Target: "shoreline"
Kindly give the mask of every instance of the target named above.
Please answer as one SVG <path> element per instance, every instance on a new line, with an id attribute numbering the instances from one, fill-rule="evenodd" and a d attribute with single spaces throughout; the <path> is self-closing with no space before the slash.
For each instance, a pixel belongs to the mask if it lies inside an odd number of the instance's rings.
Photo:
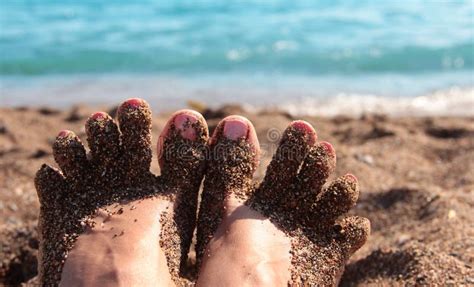
<path id="1" fill-rule="evenodd" d="M 235 74 L 194 76 L 158 74 L 137 74 L 79 75 L 15 77 L 0 76 L 0 107 L 30 107 L 45 106 L 64 109 L 76 105 L 106 106 L 133 97 L 141 97 L 148 101 L 155 111 L 165 112 L 183 108 L 191 102 L 203 106 L 213 108 L 228 104 L 243 104 L 249 111 L 259 111 L 267 109 L 283 110 L 295 116 L 359 116 L 365 113 L 381 113 L 393 116 L 474 116 L 474 82 L 468 71 L 459 74 L 429 74 L 416 76 L 387 74 L 359 76 L 344 75 L 298 76 L 258 74 L 252 75 Z"/>

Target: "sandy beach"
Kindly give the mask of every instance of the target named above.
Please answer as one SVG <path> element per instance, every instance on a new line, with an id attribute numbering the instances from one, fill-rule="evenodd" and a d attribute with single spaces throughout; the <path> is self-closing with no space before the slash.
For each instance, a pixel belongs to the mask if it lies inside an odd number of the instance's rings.
<path id="1" fill-rule="evenodd" d="M 474 119 L 467 117 L 391 117 L 383 115 L 368 114 L 358 117 L 301 117 L 313 125 L 318 133 L 318 139 L 332 142 L 337 152 L 337 168 L 335 177 L 352 171 L 360 180 L 361 194 L 358 204 L 352 213 L 369 218 L 372 225 L 372 234 L 367 244 L 352 257 L 341 280 L 341 286 L 390 285 L 448 285 L 465 286 L 474 284 L 474 219 L 471 214 L 474 203 Z M 98 107 L 76 106 L 70 109 L 58 110 L 51 108 L 0 108 L 0 284 L 16 286 L 26 282 L 36 275 L 36 255 L 38 244 L 36 228 L 39 205 L 33 183 L 34 174 L 43 162 L 53 164 L 51 144 L 58 132 L 63 129 L 73 130 L 85 141 L 84 122 L 93 111 L 102 110 L 114 114 L 117 107 Z M 276 148 L 281 133 L 290 121 L 296 119 L 287 113 L 274 110 L 265 110 L 258 112 L 249 112 L 238 106 L 224 106 L 217 109 L 201 109 L 212 131 L 219 120 L 230 114 L 240 114 L 249 118 L 255 125 L 262 148 L 261 164 L 255 176 L 260 179 Z M 163 127 L 169 113 L 154 114 L 153 130 L 154 142 Z M 151 168 L 155 173 L 159 173 L 156 155 Z"/>

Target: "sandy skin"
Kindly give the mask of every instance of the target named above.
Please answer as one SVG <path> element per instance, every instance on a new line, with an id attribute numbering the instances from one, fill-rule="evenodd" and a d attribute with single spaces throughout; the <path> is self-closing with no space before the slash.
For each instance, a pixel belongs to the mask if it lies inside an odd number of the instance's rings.
<path id="1" fill-rule="evenodd" d="M 211 161 L 206 176 L 198 221 L 197 245 L 198 259 L 201 269 L 197 282 L 198 286 L 262 286 L 338 285 L 345 263 L 351 255 L 365 243 L 370 231 L 370 224 L 367 219 L 356 217 L 341 217 L 354 206 L 358 196 L 357 180 L 351 173 L 339 178 L 323 188 L 327 178 L 334 171 L 336 156 L 333 147 L 327 142 L 316 143 L 316 132 L 308 123 L 301 121 L 292 122 L 286 130 L 279 147 L 268 169 L 264 180 L 258 188 L 251 184 L 252 176 L 258 163 L 259 145 L 252 125 L 246 118 L 231 116 L 219 123 L 211 140 Z M 232 135 L 227 133 L 228 128 L 233 130 Z"/>
<path id="2" fill-rule="evenodd" d="M 91 116 L 86 126 L 91 155 L 86 159 L 82 144 L 72 132 L 61 131 L 54 146 L 55 158 L 64 173 L 45 166 L 39 171 L 36 182 L 42 206 L 40 221 L 42 264 L 40 270 L 41 280 L 45 284 L 100 286 L 157 286 L 188 285 L 193 283 L 182 277 L 192 235 L 196 213 L 197 188 L 204 173 L 202 149 L 206 145 L 207 129 L 201 115 L 191 111 L 181 111 L 173 115 L 160 136 L 158 151 L 163 176 L 156 178 L 149 173 L 150 146 L 148 106 L 138 98 L 123 103 L 119 111 L 120 134 L 112 120 L 105 113 L 97 113 Z M 348 175 L 332 184 L 317 198 L 320 222 L 317 226 L 302 214 L 291 212 L 281 202 L 282 196 L 268 196 L 269 189 L 279 190 L 296 176 L 296 168 L 303 164 L 300 175 L 310 180 L 291 189 L 314 191 L 320 189 L 335 163 L 335 152 L 329 143 L 315 144 L 316 134 L 310 125 L 304 122 L 295 122 L 291 124 L 281 145 L 289 143 L 296 153 L 283 154 L 281 147 L 267 173 L 272 183 L 255 190 L 251 184 L 251 177 L 257 165 L 259 150 L 257 137 L 251 123 L 244 118 L 233 116 L 225 119 L 219 124 L 210 143 L 210 160 L 198 228 L 198 262 L 200 267 L 197 286 L 285 286 L 289 284 L 337 284 L 347 258 L 366 241 L 369 231 L 368 223 L 365 219 L 347 218 L 336 225 L 335 220 L 355 204 L 357 197 L 357 181 L 354 176 Z M 313 212 L 306 204 L 311 196 L 303 191 L 290 200 L 308 211 Z M 78 211 L 64 210 L 60 204 L 65 199 L 73 202 Z M 80 192 L 89 194 L 90 199 L 83 202 L 77 198 Z M 91 170 L 98 169 L 101 177 L 88 176 Z M 57 248 L 53 240 L 61 236 L 64 242 Z M 77 192 L 64 196 L 64 189 Z M 298 226 L 295 230 L 289 230 L 288 223 Z M 114 180 L 121 177 L 125 179 L 118 183 Z M 223 154 L 219 148 L 226 144 Z M 54 215 L 64 215 L 60 220 Z M 314 174 L 314 166 L 320 167 Z"/>
<path id="3" fill-rule="evenodd" d="M 370 219 L 372 228 L 370 239 L 349 261 L 341 281 L 341 286 L 392 285 L 413 285 L 423 283 L 429 285 L 472 284 L 472 239 L 472 198 L 473 132 L 472 118 L 410 117 L 391 117 L 371 114 L 360 117 L 338 117 L 332 118 L 308 116 L 303 118 L 315 126 L 321 139 L 329 140 L 337 150 L 337 176 L 353 170 L 359 179 L 362 194 L 351 214 L 364 216 Z M 37 275 L 37 219 L 39 204 L 33 184 L 34 175 L 43 162 L 55 165 L 50 149 L 56 132 L 65 128 L 77 132 L 83 143 L 88 141 L 83 131 L 85 119 L 96 110 L 105 110 L 115 115 L 115 107 L 94 107 L 82 106 L 58 111 L 52 108 L 1 108 L 0 123 L 0 194 L 1 216 L 0 240 L 3 250 L 0 254 L 0 282 L 7 285 L 13 285 L 28 281 Z M 256 180 L 262 180 L 275 149 L 275 139 L 267 137 L 269 130 L 283 131 L 293 118 L 282 112 L 275 111 L 248 112 L 236 108 L 220 107 L 211 113 L 202 111 L 212 129 L 225 115 L 242 114 L 249 118 L 255 126 L 262 148 L 261 163 L 256 173 Z M 171 115 L 164 112 L 160 114 L 154 113 L 153 127 L 155 139 Z M 153 160 L 151 170 L 158 175 L 158 161 Z"/>
<path id="4" fill-rule="evenodd" d="M 86 123 L 90 156 L 86 157 L 83 145 L 71 130 L 60 132 L 52 148 L 61 172 L 45 165 L 38 172 L 35 181 L 41 205 L 39 225 L 40 234 L 39 275 L 41 284 L 69 286 L 154 286 L 189 285 L 188 280 L 182 277 L 195 225 L 198 192 L 204 169 L 204 148 L 207 142 L 208 133 L 206 123 L 200 114 L 189 110 L 182 110 L 173 115 L 160 136 L 158 144 L 162 174 L 159 178 L 151 174 L 149 170 L 151 159 L 151 113 L 147 103 L 139 99 L 129 99 L 121 105 L 118 112 L 119 128 L 109 116 L 102 112 L 93 114 Z"/>

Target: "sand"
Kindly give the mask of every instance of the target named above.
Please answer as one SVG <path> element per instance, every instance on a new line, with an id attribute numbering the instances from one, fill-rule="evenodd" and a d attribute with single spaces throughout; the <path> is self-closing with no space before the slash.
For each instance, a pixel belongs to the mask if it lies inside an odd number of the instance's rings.
<path id="1" fill-rule="evenodd" d="M 381 115 L 366 115 L 359 118 L 343 117 L 328 118 L 312 117 L 301 117 L 315 126 L 319 139 L 331 142 L 337 153 L 337 167 L 334 176 L 340 176 L 350 172 L 356 175 L 360 184 L 360 200 L 351 213 L 369 218 L 372 225 L 372 234 L 367 243 L 351 258 L 340 284 L 344 286 L 395 284 L 460 285 L 474 285 L 474 219 L 471 214 L 474 203 L 474 118 L 418 118 L 414 117 L 392 118 Z M 33 182 L 34 175 L 43 162 L 53 164 L 51 145 L 58 131 L 65 129 L 73 130 L 85 142 L 84 120 L 98 108 L 78 107 L 70 110 L 15 108 L 0 108 L 0 283 L 17 285 L 27 281 L 35 276 L 35 261 L 38 245 L 36 228 L 39 209 L 39 205 Z M 262 179 L 264 170 L 277 146 L 279 135 L 294 118 L 287 114 L 276 111 L 266 111 L 258 113 L 248 113 L 237 106 L 228 106 L 220 109 L 203 111 L 211 130 L 223 116 L 236 113 L 248 117 L 255 125 L 262 149 L 261 164 L 257 171 L 257 179 Z M 153 119 L 153 136 L 155 140 L 170 114 L 163 113 Z M 154 154 L 151 171 L 159 173 L 158 165 Z M 113 114 L 116 108 L 102 108 Z"/>

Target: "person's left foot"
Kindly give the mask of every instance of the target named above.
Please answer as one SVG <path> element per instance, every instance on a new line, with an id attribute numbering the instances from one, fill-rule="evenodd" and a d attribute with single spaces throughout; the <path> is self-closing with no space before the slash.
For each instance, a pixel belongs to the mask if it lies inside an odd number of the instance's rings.
<path id="1" fill-rule="evenodd" d="M 188 282 L 181 276 L 185 271 L 186 261 L 194 230 L 199 187 L 204 172 L 205 152 L 208 135 L 207 126 L 202 116 L 196 112 L 185 110 L 175 113 L 167 124 L 158 141 L 158 149 L 161 177 L 156 177 L 149 170 L 152 157 L 151 146 L 151 113 L 147 103 L 140 99 L 130 99 L 121 105 L 118 112 L 119 128 L 108 114 L 100 112 L 93 115 L 87 120 L 86 129 L 90 151 L 89 157 L 79 139 L 72 131 L 61 131 L 53 145 L 54 157 L 61 171 L 44 164 L 38 172 L 35 183 L 41 205 L 39 224 L 40 236 L 39 269 L 40 284 L 48 286 L 63 285 L 67 286 L 84 285 L 115 286 L 184 285 Z"/>

